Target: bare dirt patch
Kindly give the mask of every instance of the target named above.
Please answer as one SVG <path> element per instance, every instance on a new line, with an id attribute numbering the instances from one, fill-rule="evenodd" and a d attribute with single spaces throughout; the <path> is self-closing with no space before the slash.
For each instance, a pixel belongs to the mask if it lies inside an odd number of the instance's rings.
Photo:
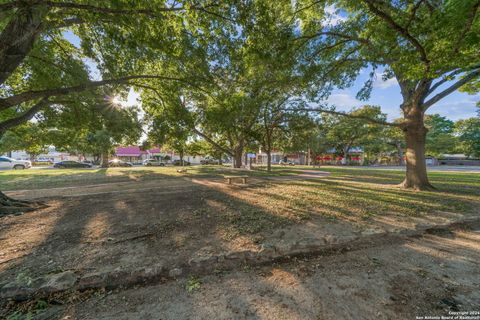
<path id="1" fill-rule="evenodd" d="M 472 229 L 458 230 L 448 233 L 428 234 L 421 238 L 404 240 L 342 254 L 301 259 L 292 259 L 285 263 L 253 268 L 247 266 L 235 272 L 224 273 L 198 278 L 188 278 L 168 283 L 107 292 L 98 292 L 92 296 L 72 302 L 66 297 L 59 300 L 66 305 L 53 304 L 38 314 L 39 319 L 198 319 L 393 319 L 413 319 L 417 316 L 445 316 L 452 311 L 478 311 L 480 298 L 480 269 L 477 264 L 480 259 L 480 234 L 478 225 Z"/>
<path id="2" fill-rule="evenodd" d="M 268 213 L 260 208 L 212 188 L 182 179 L 174 179 L 129 185 L 126 189 L 121 185 L 107 185 L 66 189 L 60 198 L 58 192 L 48 200 L 49 208 L 20 216 L 3 217 L 0 227 L 0 283 L 14 280 L 27 281 L 41 275 L 73 270 L 79 274 L 145 266 L 164 261 L 174 264 L 186 261 L 196 255 L 207 255 L 213 252 L 230 251 L 249 249 L 259 250 L 262 231 L 266 234 L 296 218 L 287 212 L 277 216 Z M 238 193 L 247 192 L 246 188 L 233 186 L 228 188 L 231 192 Z M 47 189 L 43 195 L 50 195 Z"/>
<path id="3" fill-rule="evenodd" d="M 17 191 L 16 196 L 35 197 L 32 193 L 48 202 L 50 208 L 18 216 L 3 217 L 0 224 L 0 282 L 2 286 L 13 283 L 27 286 L 36 279 L 43 276 L 87 277 L 100 273 L 126 272 L 154 266 L 166 265 L 172 268 L 172 277 L 187 277 L 181 267 L 192 260 L 201 261 L 213 256 L 269 252 L 273 249 L 276 253 L 302 252 L 326 243 L 343 243 L 366 236 L 428 228 L 440 224 L 447 224 L 467 216 L 467 211 L 436 211 L 414 216 L 393 211 L 407 200 L 421 208 L 437 208 L 438 203 L 433 201 L 435 195 L 408 193 L 372 183 L 359 186 L 349 181 L 342 183 L 332 178 L 321 178 L 320 182 L 306 181 L 267 181 L 257 178 L 251 184 L 227 186 L 222 179 L 170 178 L 126 183 L 120 182 L 72 188 L 25 191 Z M 374 199 L 365 207 L 357 204 L 368 199 Z M 377 200 L 373 195 L 387 199 L 385 203 Z M 461 199 L 462 195 L 451 194 L 452 199 Z M 396 195 L 405 196 L 404 200 L 395 200 Z M 377 214 L 364 214 L 375 210 Z M 384 188 L 375 192 L 374 188 Z"/>

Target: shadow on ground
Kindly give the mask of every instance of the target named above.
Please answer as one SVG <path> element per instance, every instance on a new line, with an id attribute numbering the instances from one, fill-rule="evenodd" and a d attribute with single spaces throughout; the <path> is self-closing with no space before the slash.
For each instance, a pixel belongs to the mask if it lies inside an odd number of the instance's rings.
<path id="1" fill-rule="evenodd" d="M 419 316 L 446 316 L 451 312 L 465 312 L 478 310 L 480 270 L 477 265 L 480 258 L 480 229 L 478 225 L 472 230 L 467 229 L 426 235 L 420 238 L 407 240 L 340 254 L 291 260 L 282 264 L 251 268 L 246 266 L 240 271 L 187 279 L 173 282 L 110 292 L 98 292 L 89 298 L 74 302 L 67 302 L 62 306 L 51 306 L 40 313 L 40 319 L 57 319 L 68 317 L 75 319 L 187 319 L 407 319 L 413 319 Z M 191 284 L 197 284 L 193 290 Z"/>
<path id="2" fill-rule="evenodd" d="M 220 252 L 233 252 L 245 250 L 260 251 L 263 245 L 289 243 L 300 241 L 320 241 L 328 237 L 342 238 L 372 232 L 377 229 L 388 230 L 413 228 L 420 223 L 442 223 L 461 218 L 468 214 L 477 214 L 479 189 L 468 184 L 455 189 L 444 188 L 438 193 L 421 193 L 402 190 L 391 186 L 377 184 L 387 178 L 390 183 L 396 176 L 381 172 L 380 178 L 369 179 L 370 172 L 350 179 L 349 175 L 337 176 L 335 171 L 332 176 L 310 181 L 266 181 L 258 179 L 248 186 L 237 185 L 229 186 L 220 180 L 164 176 L 156 174 L 157 179 L 137 180 L 132 188 L 121 192 L 111 192 L 49 199 L 50 208 L 18 216 L 2 217 L 0 227 L 0 283 L 14 282 L 27 283 L 41 275 L 58 273 L 71 270 L 80 275 L 119 269 L 126 270 L 162 263 L 180 264 L 194 257 L 211 255 Z M 238 279 L 233 276 L 232 283 L 225 283 L 226 288 L 232 287 L 236 291 L 229 294 L 246 317 L 263 318 L 257 306 L 250 308 L 252 302 L 244 289 L 238 287 Z M 291 318 L 309 318 L 308 309 L 295 311 L 289 307 Z M 274 285 L 275 290 L 288 290 L 288 285 L 283 289 L 273 282 L 257 290 L 268 290 L 268 285 Z M 275 308 L 275 302 L 268 300 L 264 310 Z M 326 282 L 338 287 L 343 282 L 330 280 Z M 403 278 L 394 279 L 388 276 L 389 281 L 406 282 Z M 468 250 L 478 251 L 478 246 L 469 246 Z M 328 293 L 312 291 L 314 295 L 323 295 Z M 205 317 L 214 309 L 207 308 Z M 292 298 L 292 306 L 299 302 Z M 280 274 L 291 272 L 283 269 Z M 303 290 L 313 290 L 307 286 Z"/>

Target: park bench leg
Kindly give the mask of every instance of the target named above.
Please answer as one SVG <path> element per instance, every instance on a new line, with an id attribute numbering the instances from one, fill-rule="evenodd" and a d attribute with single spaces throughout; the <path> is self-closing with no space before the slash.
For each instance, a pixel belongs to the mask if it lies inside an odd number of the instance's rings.
<path id="1" fill-rule="evenodd" d="M 243 182 L 243 184 L 246 184 L 247 178 L 242 178 Z"/>
<path id="2" fill-rule="evenodd" d="M 229 178 L 226 180 L 228 180 L 228 184 L 231 184 L 231 180 L 233 179 Z"/>

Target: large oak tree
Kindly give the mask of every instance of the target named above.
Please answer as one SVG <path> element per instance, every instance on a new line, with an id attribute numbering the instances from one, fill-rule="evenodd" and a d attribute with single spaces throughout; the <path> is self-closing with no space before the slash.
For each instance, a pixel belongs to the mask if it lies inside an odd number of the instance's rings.
<path id="1" fill-rule="evenodd" d="M 141 0 L 133 2 L 125 0 L 109 1 L 79 0 L 64 1 L 28 0 L 0 0 L 0 135 L 7 131 L 36 117 L 41 120 L 44 114 L 63 109 L 69 102 L 82 100 L 89 90 L 101 94 L 100 88 L 108 87 L 109 92 L 121 94 L 131 85 L 144 88 L 143 84 L 161 83 L 175 81 L 193 82 L 192 77 L 186 78 L 188 64 L 184 69 L 176 67 L 182 60 L 184 35 L 203 23 L 213 23 L 217 17 L 222 18 L 216 11 L 221 5 L 211 1 L 181 1 Z M 30 209 L 26 203 L 13 200 L 0 192 L 0 212 L 24 211 Z M 171 72 L 176 60 L 175 72 Z M 153 64 L 151 56 L 156 56 Z M 97 70 L 89 70 L 93 65 Z"/>
<path id="2" fill-rule="evenodd" d="M 406 176 L 402 186 L 407 188 L 422 189 L 431 189 L 426 170 L 425 159 L 425 145 L 427 129 L 424 124 L 424 115 L 427 110 L 441 100 L 458 89 L 478 80 L 480 75 L 480 0 L 358 0 L 318 1 L 307 0 L 296 2 L 300 33 L 298 38 L 299 46 L 309 46 L 311 50 L 305 58 L 311 61 L 312 70 L 320 96 L 326 96 L 333 86 L 343 87 L 351 85 L 362 69 L 383 67 L 383 79 L 397 78 L 403 99 L 400 106 L 403 116 L 403 121 L 397 125 L 403 130 L 406 141 Z M 359 93 L 358 98 L 369 98 L 376 72 L 372 72 L 371 77 Z M 332 8 L 337 11 L 331 15 Z"/>

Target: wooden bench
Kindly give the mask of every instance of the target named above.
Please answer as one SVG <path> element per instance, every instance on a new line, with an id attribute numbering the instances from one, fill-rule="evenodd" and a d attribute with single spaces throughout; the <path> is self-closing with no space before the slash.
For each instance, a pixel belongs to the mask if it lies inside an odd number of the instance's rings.
<path id="1" fill-rule="evenodd" d="M 242 179 L 242 183 L 245 184 L 247 183 L 247 178 L 249 178 L 249 176 L 247 175 L 230 175 L 228 176 L 224 176 L 225 180 L 226 178 L 228 182 L 228 184 L 232 184 L 232 180 L 235 179 Z"/>

